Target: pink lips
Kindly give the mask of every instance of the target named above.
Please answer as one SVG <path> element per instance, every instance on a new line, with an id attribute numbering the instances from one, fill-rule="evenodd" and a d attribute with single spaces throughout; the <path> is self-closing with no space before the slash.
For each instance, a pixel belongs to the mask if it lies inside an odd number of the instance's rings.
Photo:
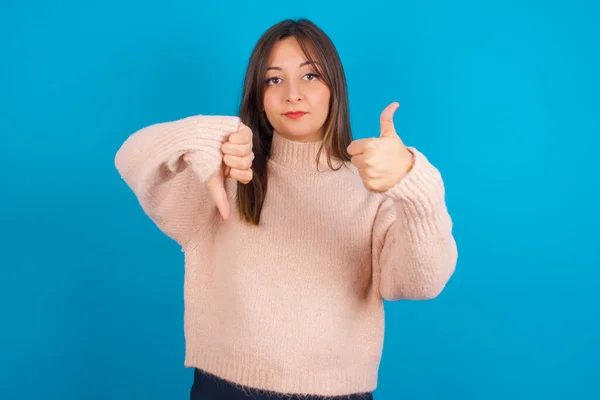
<path id="1" fill-rule="evenodd" d="M 295 119 L 299 118 L 308 113 L 304 112 L 289 112 L 285 114 L 285 115 L 290 118 Z"/>

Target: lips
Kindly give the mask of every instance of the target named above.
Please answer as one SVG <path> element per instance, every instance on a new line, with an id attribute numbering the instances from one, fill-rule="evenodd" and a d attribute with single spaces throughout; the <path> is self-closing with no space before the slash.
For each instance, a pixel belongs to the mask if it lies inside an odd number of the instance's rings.
<path id="1" fill-rule="evenodd" d="M 299 118 L 307 114 L 306 112 L 297 111 L 293 112 L 290 112 L 283 114 L 290 118 L 295 119 Z"/>

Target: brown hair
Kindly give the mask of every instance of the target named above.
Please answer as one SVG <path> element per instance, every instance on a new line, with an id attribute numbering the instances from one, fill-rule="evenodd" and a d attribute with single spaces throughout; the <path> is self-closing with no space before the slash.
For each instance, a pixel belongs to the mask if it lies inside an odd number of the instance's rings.
<path id="1" fill-rule="evenodd" d="M 324 125 L 323 143 L 315 160 L 317 164 L 322 151 L 326 150 L 329 168 L 333 169 L 331 156 L 343 161 L 351 160 L 347 148 L 352 139 L 346 81 L 342 64 L 336 48 L 328 36 L 312 22 L 306 19 L 294 20 L 289 19 L 278 23 L 268 29 L 258 41 L 250 57 L 245 78 L 239 114 L 241 121 L 253 131 L 253 151 L 255 156 L 252 167 L 253 179 L 247 184 L 237 183 L 237 201 L 240 217 L 247 222 L 258 225 L 267 190 L 267 164 L 271 148 L 273 129 L 263 110 L 263 99 L 265 87 L 265 78 L 271 50 L 277 41 L 290 37 L 294 37 L 307 58 L 329 88 L 331 93 L 328 115 Z M 319 63 L 319 67 L 314 63 Z"/>

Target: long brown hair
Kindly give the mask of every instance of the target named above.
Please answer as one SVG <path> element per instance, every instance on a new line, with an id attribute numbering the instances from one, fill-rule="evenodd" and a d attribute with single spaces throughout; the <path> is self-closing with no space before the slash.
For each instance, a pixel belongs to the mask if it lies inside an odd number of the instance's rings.
<path id="1" fill-rule="evenodd" d="M 251 224 L 259 225 L 262 208 L 266 196 L 268 183 L 267 167 L 273 136 L 273 129 L 262 109 L 265 86 L 265 77 L 272 48 L 277 41 L 290 37 L 296 38 L 304 54 L 329 88 L 331 93 L 328 116 L 324 125 L 323 143 L 315 160 L 317 164 L 322 151 L 326 151 L 329 168 L 335 169 L 332 164 L 332 156 L 343 161 L 349 161 L 351 157 L 346 150 L 352 140 L 346 80 L 342 64 L 336 48 L 329 37 L 311 21 L 306 19 L 293 20 L 287 19 L 272 26 L 261 36 L 251 54 L 246 73 L 239 113 L 240 120 L 253 131 L 253 151 L 255 156 L 252 167 L 253 179 L 247 184 L 237 183 L 237 201 L 240 217 Z"/>

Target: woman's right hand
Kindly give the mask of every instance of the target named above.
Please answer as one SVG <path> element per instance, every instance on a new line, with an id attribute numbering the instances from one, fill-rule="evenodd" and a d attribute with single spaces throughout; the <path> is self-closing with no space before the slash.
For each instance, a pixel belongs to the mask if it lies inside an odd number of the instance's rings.
<path id="1" fill-rule="evenodd" d="M 229 176 L 241 183 L 246 184 L 250 182 L 253 176 L 252 163 L 254 159 L 253 146 L 253 135 L 251 129 L 244 124 L 240 123 L 238 131 L 230 135 L 221 148 L 223 155 L 223 163 L 225 166 L 225 177 Z"/>
<path id="2" fill-rule="evenodd" d="M 230 177 L 244 184 L 248 183 L 252 180 L 253 174 L 251 167 L 254 159 L 253 146 L 253 135 L 251 129 L 240 122 L 237 132 L 231 133 L 221 147 L 223 158 L 222 168 L 208 182 L 208 186 L 214 201 L 224 221 L 228 218 L 230 209 L 225 188 L 225 178 Z"/>

